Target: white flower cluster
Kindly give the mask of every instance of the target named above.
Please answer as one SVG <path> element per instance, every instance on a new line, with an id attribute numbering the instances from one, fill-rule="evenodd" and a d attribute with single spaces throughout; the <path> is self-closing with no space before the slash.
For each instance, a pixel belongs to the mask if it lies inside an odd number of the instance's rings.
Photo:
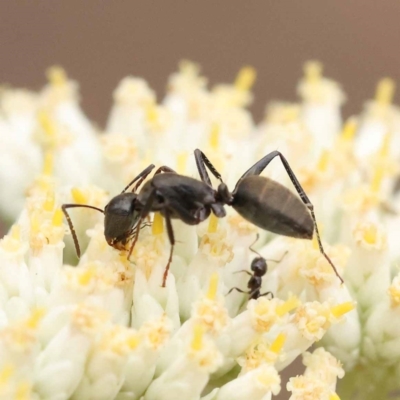
<path id="1" fill-rule="evenodd" d="M 395 84 L 387 78 L 379 83 L 376 96 L 361 115 L 342 122 L 340 107 L 345 97 L 337 83 L 323 77 L 320 63 L 310 62 L 305 65 L 305 76 L 299 84 L 300 103 L 271 103 L 263 121 L 257 126 L 246 107 L 250 104 L 255 72 L 250 66 L 242 69 L 233 85 L 219 85 L 210 91 L 196 64 L 184 61 L 169 80 L 167 95 L 160 105 L 145 81 L 131 76 L 123 79 L 114 94 L 114 104 L 104 132 L 99 132 L 79 108 L 77 87 L 58 66 L 49 70 L 49 84 L 39 93 L 5 89 L 0 93 L 0 211 L 3 219 L 13 223 L 9 233 L 0 241 L 0 399 L 91 400 L 268 400 L 281 391 L 280 372 L 302 354 L 306 370 L 287 384 L 292 400 L 333 400 L 351 398 L 362 392 L 362 399 L 377 399 L 400 387 L 400 276 L 396 270 L 400 249 L 396 242 L 400 233 L 398 169 L 400 146 L 400 110 L 391 104 Z M 83 251 L 77 266 L 73 247 L 62 213 L 62 203 L 87 204 L 101 209 L 149 164 L 166 165 L 179 173 L 199 179 L 192 151 L 199 147 L 218 169 L 231 190 L 245 170 L 269 152 L 277 149 L 284 154 L 313 203 L 325 249 L 346 283 L 342 284 L 319 249 L 317 241 L 279 237 L 258 229 L 230 209 L 222 220 L 213 216 L 196 227 L 173 220 L 176 243 L 166 288 L 160 286 L 169 255 L 170 245 L 162 216 L 156 212 L 141 230 L 130 261 L 126 252 L 109 247 L 105 240 L 103 214 L 86 208 L 71 209 L 71 217 Z M 269 265 L 260 292 L 274 294 L 249 300 L 249 294 L 229 289 L 247 291 L 251 260 L 255 257 L 250 247 L 259 234 L 256 246 Z M 262 174 L 293 188 L 287 173 L 277 159 Z M 320 347 L 312 353 L 306 351 L 317 342 Z M 335 385 L 345 372 L 340 388 Z"/>

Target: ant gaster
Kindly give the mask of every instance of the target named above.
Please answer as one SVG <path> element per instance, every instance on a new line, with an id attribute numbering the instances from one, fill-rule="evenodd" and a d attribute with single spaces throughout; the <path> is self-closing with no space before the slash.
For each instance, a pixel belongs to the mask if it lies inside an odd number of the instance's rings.
<path id="1" fill-rule="evenodd" d="M 260 228 L 278 234 L 295 238 L 312 239 L 314 230 L 320 251 L 331 266 L 338 278 L 343 282 L 334 265 L 323 249 L 317 225 L 313 206 L 285 157 L 278 151 L 273 151 L 265 156 L 246 171 L 237 182 L 233 192 L 229 191 L 220 174 L 201 150 L 195 149 L 196 164 L 202 181 L 211 186 L 211 182 L 206 167 L 220 182 L 217 189 L 216 203 L 230 205 L 244 218 Z M 269 178 L 260 176 L 262 172 L 275 157 L 279 157 L 300 198 L 284 186 Z"/>
<path id="2" fill-rule="evenodd" d="M 218 217 L 225 217 L 225 211 L 222 204 L 216 201 L 216 192 L 211 186 L 193 178 L 180 175 L 167 166 L 160 167 L 149 181 L 144 184 L 138 194 L 137 191 L 144 180 L 148 176 L 155 166 L 151 164 L 132 180 L 121 193 L 110 200 L 103 210 L 93 206 L 81 204 L 62 204 L 62 210 L 66 217 L 71 232 L 78 257 L 80 257 L 80 249 L 77 237 L 67 209 L 79 207 L 85 207 L 104 213 L 104 233 L 107 244 L 119 250 L 126 250 L 127 243 L 132 240 L 128 254 L 128 260 L 138 239 L 140 227 L 150 212 L 160 212 L 165 218 L 167 234 L 171 245 L 170 253 L 163 277 L 162 287 L 165 287 L 168 272 L 172 257 L 175 240 L 171 220 L 173 218 L 177 218 L 190 225 L 196 225 L 208 218 L 211 211 Z M 131 192 L 126 191 L 134 184 Z"/>
<path id="3" fill-rule="evenodd" d="M 248 291 L 244 291 L 240 288 L 236 287 L 231 288 L 227 294 L 228 295 L 234 290 L 235 290 L 241 293 L 245 293 L 249 295 L 249 299 L 257 299 L 263 296 L 269 295 L 273 296 L 272 292 L 268 292 L 262 293 L 260 291 L 261 289 L 263 276 L 267 273 L 267 260 L 251 247 L 257 242 L 259 236 L 257 233 L 256 239 L 253 243 L 249 248 L 252 252 L 258 255 L 258 257 L 254 258 L 250 266 L 252 273 L 246 270 L 240 270 L 235 273 L 243 272 L 249 275 L 250 278 L 247 284 Z M 280 260 L 268 260 L 279 263 L 282 260 L 286 253 L 284 253 Z"/>

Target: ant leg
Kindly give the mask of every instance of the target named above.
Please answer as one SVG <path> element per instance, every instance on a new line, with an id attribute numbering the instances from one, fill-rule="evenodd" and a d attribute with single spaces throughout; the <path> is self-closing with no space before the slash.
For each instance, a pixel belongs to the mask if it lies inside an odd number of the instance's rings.
<path id="1" fill-rule="evenodd" d="M 146 168 L 138 175 L 125 187 L 121 193 L 123 193 L 134 183 L 138 180 L 140 181 L 137 183 L 132 191 L 134 193 L 143 181 L 150 173 L 155 166 L 153 163 Z"/>
<path id="2" fill-rule="evenodd" d="M 301 185 L 285 157 L 278 151 L 273 151 L 265 156 L 255 164 L 248 170 L 243 174 L 239 181 L 244 178 L 251 175 L 260 175 L 261 173 L 275 157 L 279 157 L 286 171 L 298 194 L 303 202 L 309 210 L 314 223 L 315 231 L 320 252 L 325 258 L 331 266 L 335 273 L 342 283 L 344 282 L 333 263 L 329 257 L 325 252 L 322 244 L 318 228 L 314 211 L 314 207 Z"/>
<path id="3" fill-rule="evenodd" d="M 171 173 L 175 173 L 176 175 L 176 171 L 171 168 L 167 166 L 163 166 L 159 167 L 155 172 L 154 175 L 156 175 L 163 172 Z"/>
<path id="4" fill-rule="evenodd" d="M 65 216 L 72 235 L 75 248 L 76 249 L 77 257 L 80 258 L 80 248 L 76 233 L 69 215 L 67 211 L 65 211 L 69 208 L 74 208 L 81 207 L 93 209 L 99 211 L 104 214 L 104 211 L 101 209 L 93 206 L 80 204 L 64 204 L 61 206 L 62 212 L 63 212 Z"/>
<path id="5" fill-rule="evenodd" d="M 197 168 L 200 175 L 202 181 L 210 186 L 212 186 L 209 176 L 205 167 L 207 166 L 210 171 L 221 183 L 223 182 L 222 178 L 220 174 L 213 165 L 210 161 L 201 150 L 197 149 L 194 152 Z"/>
<path id="6" fill-rule="evenodd" d="M 233 290 L 235 290 L 241 293 L 248 294 L 250 293 L 242 290 L 242 289 L 236 287 L 232 287 L 234 288 L 231 288 L 225 296 L 229 295 Z"/>
<path id="7" fill-rule="evenodd" d="M 269 295 L 270 295 L 272 300 L 274 297 L 273 293 L 268 291 L 268 292 L 263 293 L 258 296 L 261 297 Z"/>
<path id="8" fill-rule="evenodd" d="M 148 215 L 151 209 L 151 207 L 155 197 L 155 190 L 153 190 L 150 194 L 142 210 L 138 221 L 136 227 L 137 225 L 136 233 L 134 239 L 132 243 L 127 257 L 127 258 L 129 262 L 130 257 L 138 239 L 139 235 L 140 227 L 142 224 L 144 220 Z"/>
<path id="9" fill-rule="evenodd" d="M 162 287 L 165 287 L 171 262 L 172 261 L 173 251 L 175 243 L 175 241 L 172 224 L 171 223 L 171 219 L 167 209 L 167 207 L 164 211 L 166 224 L 167 232 L 169 240 L 171 245 L 169 258 L 164 272 L 163 277 Z"/>
<path id="10" fill-rule="evenodd" d="M 249 275 L 249 276 L 253 276 L 249 271 L 245 270 L 241 270 L 233 272 L 236 274 L 236 273 L 240 273 L 243 272 Z"/>

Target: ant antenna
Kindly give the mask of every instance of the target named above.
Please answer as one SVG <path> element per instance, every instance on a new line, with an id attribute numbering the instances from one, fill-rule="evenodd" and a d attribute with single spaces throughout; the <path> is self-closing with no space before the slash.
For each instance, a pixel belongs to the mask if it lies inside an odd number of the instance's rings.
<path id="1" fill-rule="evenodd" d="M 78 258 L 80 258 L 80 248 L 76 233 L 69 215 L 66 209 L 69 208 L 75 208 L 77 207 L 88 208 L 96 210 L 104 214 L 104 211 L 101 209 L 93 206 L 80 204 L 63 204 L 61 208 L 65 216 L 72 235 L 73 240 L 77 255 Z"/>
<path id="2" fill-rule="evenodd" d="M 265 258 L 263 257 L 262 257 L 260 253 L 259 253 L 254 249 L 252 248 L 256 243 L 259 239 L 259 233 L 257 233 L 256 236 L 256 238 L 254 242 L 249 246 L 249 250 L 256 254 L 261 258 Z"/>

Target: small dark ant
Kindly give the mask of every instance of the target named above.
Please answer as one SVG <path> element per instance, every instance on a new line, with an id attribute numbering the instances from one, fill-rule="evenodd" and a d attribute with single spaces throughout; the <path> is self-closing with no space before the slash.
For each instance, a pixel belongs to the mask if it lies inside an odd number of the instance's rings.
<path id="1" fill-rule="evenodd" d="M 175 240 L 172 226 L 171 218 L 181 219 L 185 224 L 196 225 L 208 218 L 212 211 L 218 218 L 226 215 L 222 204 L 216 201 L 216 192 L 211 186 L 193 178 L 180 175 L 167 166 L 161 166 L 149 181 L 144 184 L 139 193 L 136 193 L 143 181 L 148 176 L 155 166 L 151 164 L 132 180 L 121 193 L 110 200 L 103 210 L 93 206 L 81 204 L 63 204 L 62 208 L 71 231 L 78 258 L 80 255 L 80 249 L 77 237 L 67 209 L 79 207 L 86 207 L 103 213 L 105 217 L 104 222 L 104 233 L 107 243 L 118 250 L 126 250 L 127 243 L 132 240 L 128 254 L 128 261 L 138 238 L 140 228 L 150 212 L 160 212 L 165 218 L 167 234 L 171 245 L 170 253 L 163 277 L 162 287 L 165 287 L 168 272 L 172 257 Z M 136 182 L 131 192 L 126 191 Z"/>
<path id="2" fill-rule="evenodd" d="M 263 257 L 255 250 L 251 247 L 257 242 L 259 238 L 259 234 L 257 234 L 256 239 L 249 247 L 252 252 L 258 255 L 258 257 L 254 258 L 251 264 L 251 270 L 254 272 L 252 273 L 246 270 L 241 270 L 234 273 L 238 273 L 243 272 L 251 276 L 247 284 L 248 291 L 244 291 L 237 287 L 232 287 L 226 295 L 228 295 L 234 290 L 235 290 L 241 293 L 245 293 L 249 295 L 249 299 L 257 299 L 261 297 L 269 295 L 273 298 L 273 293 L 269 291 L 261 294 L 260 291 L 262 284 L 262 280 L 263 276 L 267 273 L 267 260 Z M 276 262 L 277 263 L 281 262 L 283 258 L 287 252 L 282 255 L 281 260 L 275 260 L 269 259 L 268 261 Z"/>
<path id="3" fill-rule="evenodd" d="M 317 225 L 313 206 L 285 157 L 278 151 L 273 151 L 265 156 L 246 171 L 237 182 L 233 192 L 229 191 L 220 174 L 201 150 L 195 149 L 196 164 L 202 181 L 211 186 L 211 181 L 206 168 L 220 181 L 217 190 L 216 203 L 230 205 L 244 218 L 260 228 L 278 234 L 295 238 L 312 239 L 314 231 L 317 239 L 320 252 L 328 262 L 339 279 L 343 282 L 334 265 L 323 249 Z M 288 189 L 279 183 L 269 178 L 260 176 L 262 172 L 275 157 L 279 157 L 300 198 L 300 199 Z"/>

